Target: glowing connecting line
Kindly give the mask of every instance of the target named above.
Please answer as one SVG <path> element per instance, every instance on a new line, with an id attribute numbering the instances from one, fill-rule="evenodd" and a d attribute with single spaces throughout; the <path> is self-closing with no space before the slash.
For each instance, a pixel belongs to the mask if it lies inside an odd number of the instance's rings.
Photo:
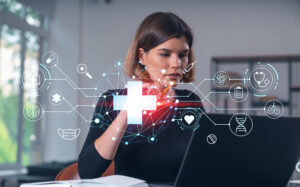
<path id="1" fill-rule="evenodd" d="M 113 109 L 116 110 L 127 110 L 127 118 L 128 124 L 142 124 L 142 110 L 156 110 L 156 96 L 154 95 L 149 95 L 143 96 L 142 93 L 142 82 L 140 81 L 129 81 L 127 84 L 127 96 L 121 95 L 114 95 L 113 98 Z"/>

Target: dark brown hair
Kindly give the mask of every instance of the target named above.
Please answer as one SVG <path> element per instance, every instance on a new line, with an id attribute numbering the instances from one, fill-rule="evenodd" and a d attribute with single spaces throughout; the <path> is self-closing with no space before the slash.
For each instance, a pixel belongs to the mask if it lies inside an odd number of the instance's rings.
<path id="1" fill-rule="evenodd" d="M 144 19 L 138 28 L 127 54 L 125 61 L 124 68 L 126 72 L 130 77 L 135 76 L 139 79 L 143 80 L 149 78 L 149 74 L 145 70 L 143 65 L 139 63 L 139 48 L 141 48 L 146 52 L 166 41 L 172 38 L 180 38 L 181 36 L 185 36 L 190 49 L 188 56 L 188 63 L 187 67 L 193 66 L 188 72 L 183 75 L 182 82 L 190 82 L 194 81 L 194 75 L 195 71 L 193 62 L 195 61 L 192 47 L 193 41 L 193 36 L 191 30 L 187 24 L 180 18 L 173 13 L 157 12 L 151 14 Z"/>

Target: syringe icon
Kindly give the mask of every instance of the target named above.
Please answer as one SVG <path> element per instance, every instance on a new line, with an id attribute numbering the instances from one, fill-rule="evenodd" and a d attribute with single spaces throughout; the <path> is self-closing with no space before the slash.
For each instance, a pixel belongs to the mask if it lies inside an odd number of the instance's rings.
<path id="1" fill-rule="evenodd" d="M 196 61 L 193 62 L 188 65 L 187 66 L 184 70 L 183 73 L 184 74 L 188 73 L 194 66 L 194 65 Z"/>

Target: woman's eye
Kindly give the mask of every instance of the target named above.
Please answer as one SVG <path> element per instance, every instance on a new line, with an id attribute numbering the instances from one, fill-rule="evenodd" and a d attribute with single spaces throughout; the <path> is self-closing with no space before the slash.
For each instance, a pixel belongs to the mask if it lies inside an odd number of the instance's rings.
<path id="1" fill-rule="evenodd" d="M 171 56 L 167 53 L 161 53 L 160 55 L 163 57 L 166 57 Z"/>
<path id="2" fill-rule="evenodd" d="M 187 57 L 187 54 L 180 54 L 179 57 L 182 58 Z"/>

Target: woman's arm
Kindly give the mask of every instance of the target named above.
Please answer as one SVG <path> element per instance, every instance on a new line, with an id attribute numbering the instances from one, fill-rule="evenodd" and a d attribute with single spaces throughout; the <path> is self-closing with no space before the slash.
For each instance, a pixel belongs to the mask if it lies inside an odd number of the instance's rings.
<path id="1" fill-rule="evenodd" d="M 95 140 L 94 145 L 97 151 L 104 159 L 109 160 L 113 160 L 121 140 L 128 125 L 127 122 L 127 111 L 123 110 L 122 110 L 115 119 L 112 123 L 100 137 Z"/>
<path id="2" fill-rule="evenodd" d="M 115 117 L 112 115 L 106 115 L 112 107 L 113 98 L 112 91 L 102 94 L 108 97 L 100 97 L 96 107 L 90 129 L 82 149 L 78 159 L 78 167 L 79 175 L 82 179 L 87 178 L 93 178 L 100 177 L 110 164 L 115 156 L 117 149 L 127 127 L 127 111 L 122 111 Z M 95 124 L 95 120 L 99 115 L 101 122 Z"/>

